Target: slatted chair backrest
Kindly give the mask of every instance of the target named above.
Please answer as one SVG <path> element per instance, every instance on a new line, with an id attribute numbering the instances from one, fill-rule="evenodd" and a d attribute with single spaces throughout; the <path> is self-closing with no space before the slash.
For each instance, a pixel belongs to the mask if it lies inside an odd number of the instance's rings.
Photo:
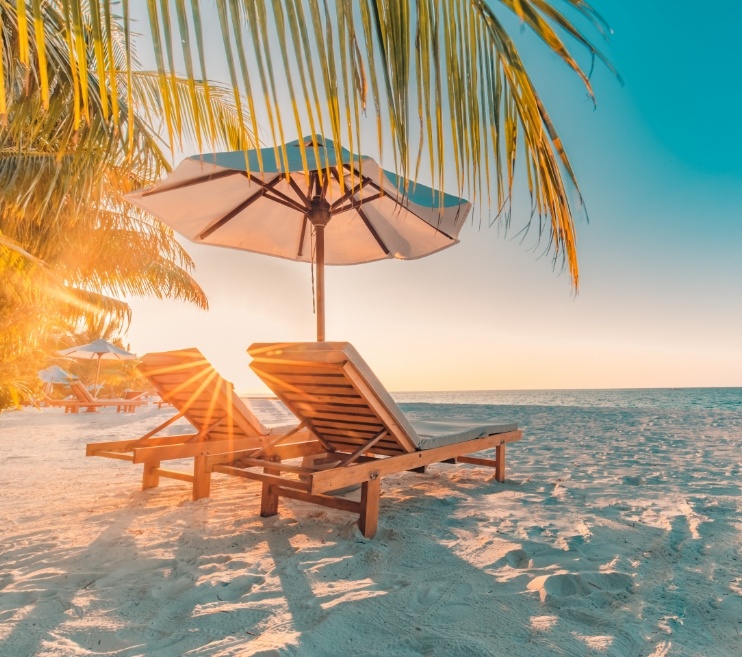
<path id="1" fill-rule="evenodd" d="M 162 399 L 172 404 L 194 427 L 202 440 L 228 440 L 265 435 L 268 431 L 234 391 L 232 383 L 223 379 L 197 348 L 146 354 L 142 358 L 138 368 L 154 386 Z"/>
<path id="2" fill-rule="evenodd" d="M 333 451 L 352 453 L 382 434 L 367 451 L 371 454 L 396 455 L 415 451 L 420 439 L 397 405 L 352 345 L 344 342 L 325 342 L 321 343 L 291 343 L 253 344 L 247 351 L 253 358 L 250 367 L 323 444 Z"/>
<path id="3" fill-rule="evenodd" d="M 80 403 L 81 401 L 81 405 L 87 402 L 95 402 L 95 399 L 82 382 L 78 380 L 79 381 L 72 381 L 69 385 L 73 394 Z"/>

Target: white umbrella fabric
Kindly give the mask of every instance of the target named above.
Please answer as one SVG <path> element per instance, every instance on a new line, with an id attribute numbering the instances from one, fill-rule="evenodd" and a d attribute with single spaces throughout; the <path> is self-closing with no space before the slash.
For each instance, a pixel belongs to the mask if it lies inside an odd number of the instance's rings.
<path id="1" fill-rule="evenodd" d="M 137 358 L 136 354 L 131 353 L 112 344 L 104 339 L 98 339 L 93 342 L 59 351 L 59 355 L 80 360 L 90 360 L 97 359 L 96 377 L 93 389 L 93 396 L 97 398 L 98 392 L 98 382 L 101 360 L 131 360 Z"/>
<path id="2" fill-rule="evenodd" d="M 186 159 L 164 180 L 152 187 L 126 196 L 129 201 L 154 215 L 193 242 L 233 248 L 304 262 L 317 262 L 317 340 L 325 340 L 324 307 L 324 265 L 344 265 L 370 262 L 387 258 L 418 259 L 458 243 L 458 234 L 471 208 L 468 201 L 401 178 L 383 169 L 371 158 L 355 155 L 344 149 L 337 151 L 332 141 L 312 136 L 302 139 L 310 175 L 306 177 L 300 141 L 289 142 L 284 150 L 271 148 L 191 156 Z"/>

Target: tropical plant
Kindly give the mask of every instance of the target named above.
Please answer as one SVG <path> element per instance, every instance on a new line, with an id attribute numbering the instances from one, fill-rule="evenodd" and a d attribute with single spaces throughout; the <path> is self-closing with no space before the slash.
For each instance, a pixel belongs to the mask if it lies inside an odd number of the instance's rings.
<path id="1" fill-rule="evenodd" d="M 71 323 L 106 321 L 117 329 L 124 327 L 131 311 L 121 296 L 132 295 L 178 298 L 206 308 L 206 297 L 191 275 L 192 262 L 168 228 L 123 201 L 127 191 L 152 183 L 171 168 L 159 132 L 164 105 L 178 103 L 177 121 L 169 128 L 176 138 L 200 135 L 214 145 L 240 149 L 252 144 L 244 113 L 238 112 L 229 89 L 175 78 L 163 99 L 153 73 L 140 70 L 133 52 L 124 52 L 122 27 L 110 15 L 108 24 L 112 47 L 103 76 L 96 65 L 95 8 L 78 15 L 82 31 L 73 41 L 59 2 L 0 2 L 0 187 L 0 377 L 0 408 L 27 390 L 55 334 Z M 40 20 L 29 26 L 28 15 L 37 9 Z"/>
<path id="2" fill-rule="evenodd" d="M 291 123 L 296 134 L 319 133 L 355 151 L 365 129 L 363 115 L 369 103 L 375 118 L 380 151 L 388 137 L 397 173 L 419 176 L 425 158 L 431 182 L 442 189 L 451 174 L 458 189 L 487 202 L 508 223 L 517 159 L 521 158 L 532 200 L 532 214 L 524 220 L 525 227 L 536 226 L 539 238 L 546 235 L 555 259 L 565 262 L 576 288 L 579 278 L 573 216 L 582 203 L 574 171 L 554 127 L 506 27 L 506 14 L 515 17 L 576 73 L 592 98 L 588 69 L 576 61 L 566 43 L 585 49 L 591 66 L 596 57 L 611 67 L 586 34 L 590 32 L 605 38 L 609 31 L 604 21 L 585 0 L 553 0 L 254 0 L 214 0 L 236 105 L 240 107 L 239 89 L 244 89 L 255 132 L 258 111 L 265 115 L 272 140 L 281 152 Z M 171 135 L 178 131 L 177 58 L 181 58 L 190 84 L 188 95 L 194 99 L 196 79 L 207 78 L 203 12 L 213 8 L 212 0 L 148 0 L 147 7 L 165 121 Z M 96 67 L 102 80 L 117 43 L 111 20 L 113 0 L 66 0 L 51 3 L 62 6 L 68 37 L 78 45 L 85 31 L 81 21 L 81 7 L 90 6 Z M 76 80 L 76 125 L 83 125 L 85 112 L 108 112 L 104 94 L 99 108 L 85 101 L 85 79 Z M 126 58 L 133 49 L 128 0 L 122 0 Z M 34 64 L 22 29 L 16 49 L 23 62 Z M 33 19 L 43 20 L 38 2 L 33 2 Z M 109 92 L 115 98 L 119 83 L 112 77 Z M 290 100 L 284 107 L 280 92 L 287 89 Z M 453 171 L 448 172 L 447 153 L 452 153 Z M 43 70 L 43 53 L 38 53 L 39 70 Z M 134 87 L 134 78 L 128 78 L 127 89 Z"/>

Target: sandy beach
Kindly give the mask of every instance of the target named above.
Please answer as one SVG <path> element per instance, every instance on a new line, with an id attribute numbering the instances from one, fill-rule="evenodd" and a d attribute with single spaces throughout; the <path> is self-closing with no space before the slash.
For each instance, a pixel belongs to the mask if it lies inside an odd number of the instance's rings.
<path id="1" fill-rule="evenodd" d="M 172 408 L 138 410 L 134 415 L 105 410 L 96 414 L 65 415 L 59 408 L 0 413 L 0 441 L 3 451 L 0 506 L 0 653 L 3 657 L 116 655 L 121 656 L 331 656 L 454 657 L 578 655 L 610 655 L 618 657 L 739 656 L 742 652 L 742 507 L 740 450 L 742 419 L 737 411 L 492 406 L 436 406 L 417 404 L 404 406 L 411 416 L 517 420 L 525 438 L 509 450 L 507 482 L 498 484 L 491 471 L 467 465 L 435 465 L 424 475 L 406 473 L 383 480 L 379 534 L 372 540 L 363 539 L 350 514 L 283 499 L 278 518 L 259 518 L 259 484 L 215 475 L 212 497 L 193 503 L 188 484 L 166 480 L 158 489 L 140 491 L 140 465 L 84 456 L 86 442 L 138 436 L 175 412 Z"/>
<path id="2" fill-rule="evenodd" d="M 425 1 L 211 0 L 0 0 L 0 657 L 742 657 L 742 153 L 740 61 L 742 1 L 436 0 Z"/>

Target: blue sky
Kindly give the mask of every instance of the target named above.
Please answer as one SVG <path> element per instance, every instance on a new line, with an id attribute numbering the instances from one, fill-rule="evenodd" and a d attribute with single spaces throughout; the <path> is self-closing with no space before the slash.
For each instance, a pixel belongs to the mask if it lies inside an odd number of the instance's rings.
<path id="1" fill-rule="evenodd" d="M 577 80 L 525 33 L 518 36 L 526 61 L 573 161 L 591 220 L 578 222 L 578 245 L 581 269 L 581 294 L 573 296 L 566 275 L 553 272 L 550 259 L 492 229 L 463 228 L 460 246 L 416 262 L 387 262 L 328 270 L 328 338 L 353 342 L 389 387 L 398 390 L 636 387 L 742 386 L 742 159 L 742 133 L 739 128 L 742 4 L 728 0 L 716 3 L 714 13 L 689 2 L 664 0 L 642 3 L 597 0 L 593 3 L 615 31 L 604 49 L 625 80 L 623 86 L 599 64 L 592 78 L 599 104 L 594 108 Z M 128 337 L 137 352 L 199 346 L 239 389 L 260 389 L 248 370 L 245 349 L 252 341 L 313 340 L 309 267 L 261 256 L 185 244 L 197 261 L 196 276 L 210 295 L 211 309 L 207 314 L 176 303 L 133 301 L 134 321 Z M 211 77 L 228 79 L 217 70 Z"/>

